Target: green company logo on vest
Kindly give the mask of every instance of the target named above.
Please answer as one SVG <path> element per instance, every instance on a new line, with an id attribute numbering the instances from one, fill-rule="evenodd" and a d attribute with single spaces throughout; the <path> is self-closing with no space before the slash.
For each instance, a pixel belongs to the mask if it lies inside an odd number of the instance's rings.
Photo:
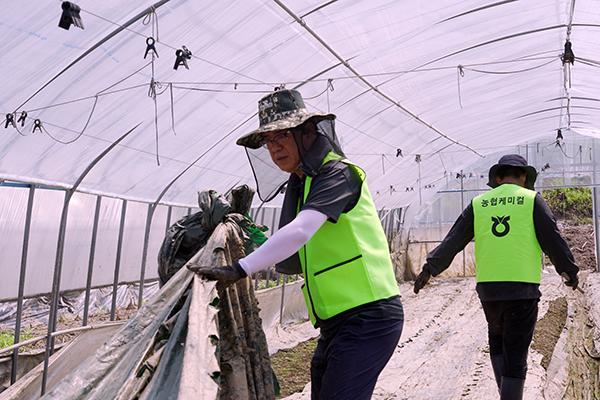
<path id="1" fill-rule="evenodd" d="M 491 218 L 493 222 L 492 229 L 492 233 L 497 237 L 502 237 L 508 234 L 510 227 L 508 223 L 509 219 L 510 221 L 510 216 L 500 216 L 496 217 L 491 217 Z M 503 228 L 501 232 L 499 232 L 497 228 L 499 224 L 503 224 Z"/>

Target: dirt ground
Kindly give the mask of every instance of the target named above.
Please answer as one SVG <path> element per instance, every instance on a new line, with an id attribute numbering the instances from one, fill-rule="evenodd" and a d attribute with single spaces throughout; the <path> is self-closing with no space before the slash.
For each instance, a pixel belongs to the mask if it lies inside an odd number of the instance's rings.
<path id="1" fill-rule="evenodd" d="M 63 314 L 58 318 L 56 331 L 68 330 L 82 326 L 83 322 L 81 317 L 68 314 Z M 23 327 L 28 331 L 28 337 L 33 338 L 47 335 L 47 324 L 27 324 Z M 126 321 L 137 312 L 137 308 L 133 306 L 126 308 L 118 308 L 115 312 L 115 321 Z M 110 321 L 110 311 L 108 312 L 89 314 L 87 322 L 88 325 L 94 325 Z M 62 344 L 68 342 L 78 336 L 79 332 L 74 332 L 57 336 L 55 340 L 56 345 Z M 21 352 L 41 349 L 45 349 L 46 341 L 42 340 L 32 344 L 22 347 Z M 12 331 L 8 332 L 4 332 L 1 328 L 0 333 L 13 333 Z"/>
<path id="2" fill-rule="evenodd" d="M 418 295 L 413 294 L 411 281 L 400 286 L 405 312 L 405 325 L 398 349 L 380 376 L 372 399 L 491 399 L 499 397 L 489 358 L 486 321 L 475 290 L 475 278 L 463 278 L 435 279 Z M 551 381 L 557 369 L 562 369 L 558 360 L 551 368 L 550 361 L 557 343 L 564 347 L 564 332 L 570 330 L 573 335 L 582 336 L 574 326 L 590 329 L 583 313 L 576 314 L 576 310 L 586 309 L 582 296 L 566 287 L 551 266 L 542 275 L 540 310 L 528 361 L 529 367 L 524 399 L 559 399 L 566 393 L 548 385 L 550 368 Z M 272 356 L 273 365 L 282 389 L 281 397 L 287 400 L 309 400 L 310 385 L 299 391 L 310 380 L 309 371 L 310 359 L 315 343 L 314 338 L 291 350 L 281 351 Z M 593 227 L 571 225 L 559 221 L 559 227 L 582 271 L 581 278 L 596 269 Z M 581 360 L 569 359 L 571 365 L 569 385 L 571 392 L 568 398 L 598 398 L 590 392 L 583 393 L 582 382 L 589 382 L 589 371 L 597 370 L 597 363 L 589 357 L 574 351 Z"/>
<path id="3" fill-rule="evenodd" d="M 498 397 L 488 353 L 486 323 L 475 290 L 475 278 L 451 278 L 447 279 L 434 279 L 418 296 L 412 292 L 412 281 L 401 285 L 405 315 L 405 327 L 397 350 L 380 377 L 372 399 L 490 399 Z M 539 320 L 529 357 L 529 369 L 525 391 L 525 399 L 551 399 L 558 398 L 544 393 L 550 361 L 553 351 L 565 324 L 569 324 L 566 308 L 585 307 L 577 304 L 577 295 L 562 285 L 561 279 L 550 267 L 543 275 L 541 290 L 543 294 L 540 304 Z M 281 397 L 290 400 L 308 400 L 310 387 L 309 364 L 317 339 L 310 339 L 293 349 L 279 351 L 270 358 L 281 388 Z M 582 271 L 589 272 L 596 269 L 593 226 L 576 226 L 559 221 L 561 231 L 572 250 L 575 259 Z M 81 318 L 65 315 L 58 319 L 57 331 L 83 326 Z M 110 320 L 110 312 L 90 315 L 87 324 L 92 325 Z M 138 309 L 117 309 L 115 320 L 120 321 L 129 319 Z M 589 358 L 584 357 L 575 373 L 585 377 L 587 369 L 597 368 L 596 364 L 589 366 Z M 26 326 L 31 332 L 31 337 L 47 335 L 47 325 Z M 57 336 L 56 344 L 72 340 L 78 333 Z M 34 345 L 28 346 L 26 350 L 43 348 L 45 344 L 43 340 Z M 597 398 L 593 397 L 581 397 L 574 393 L 568 398 Z M 573 388 L 583 385 L 576 380 L 572 382 Z"/>
<path id="4" fill-rule="evenodd" d="M 560 219 L 558 223 L 561 233 L 569 245 L 570 247 L 576 262 L 582 270 L 594 270 L 596 267 L 595 246 L 594 239 L 594 230 L 592 225 L 572 225 Z"/>

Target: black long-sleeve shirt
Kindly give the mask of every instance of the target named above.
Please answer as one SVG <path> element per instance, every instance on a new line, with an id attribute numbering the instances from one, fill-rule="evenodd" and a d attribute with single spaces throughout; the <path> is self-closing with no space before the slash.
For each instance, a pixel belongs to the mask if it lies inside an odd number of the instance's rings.
<path id="1" fill-rule="evenodd" d="M 561 235 L 552 212 L 541 195 L 537 193 L 534 200 L 533 214 L 536 236 L 542 250 L 555 266 L 558 273 L 578 274 L 579 268 L 576 263 L 568 245 Z M 470 203 L 456 221 L 440 245 L 428 254 L 423 269 L 435 276 L 447 269 L 458 252 L 462 251 L 467 244 L 474 238 L 474 218 L 473 207 Z M 529 299 L 540 298 L 539 284 L 520 282 L 479 282 L 476 289 L 482 301 Z"/>

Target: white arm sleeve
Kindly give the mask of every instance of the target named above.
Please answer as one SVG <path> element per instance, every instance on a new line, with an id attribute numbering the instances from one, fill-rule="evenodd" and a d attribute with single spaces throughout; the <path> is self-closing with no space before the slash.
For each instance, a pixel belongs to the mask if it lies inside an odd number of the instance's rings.
<path id="1" fill-rule="evenodd" d="M 305 245 L 309 240 L 326 221 L 328 217 L 324 214 L 314 210 L 302 210 L 291 222 L 276 232 L 264 243 L 259 248 L 243 259 L 238 261 L 248 275 L 266 268 L 286 259 L 298 251 L 301 247 Z"/>

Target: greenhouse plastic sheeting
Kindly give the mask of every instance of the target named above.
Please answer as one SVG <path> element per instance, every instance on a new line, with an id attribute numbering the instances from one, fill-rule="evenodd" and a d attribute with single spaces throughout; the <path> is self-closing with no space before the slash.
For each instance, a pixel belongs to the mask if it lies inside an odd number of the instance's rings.
<path id="1" fill-rule="evenodd" d="M 358 1 L 277 0 L 225 1 L 160 0 L 152 4 L 129 0 L 77 0 L 84 30 L 72 25 L 68 31 L 57 26 L 62 13 L 61 2 L 24 1 L 4 3 L 0 26 L 0 72 L 3 79 L 0 104 L 4 132 L 0 139 L 0 179 L 70 188 L 98 155 L 129 130 L 136 128 L 93 168 L 80 184 L 79 191 L 135 200 L 187 206 L 194 205 L 197 188 L 214 188 L 221 193 L 238 184 L 255 184 L 243 150 L 234 140 L 257 127 L 257 100 L 276 87 L 299 88 L 310 110 L 337 114 L 336 126 L 345 154 L 366 171 L 377 208 L 392 208 L 424 201 L 433 194 L 432 185 L 498 150 L 513 151 L 516 145 L 530 143 L 548 135 L 568 141 L 579 135 L 598 136 L 600 75 L 598 71 L 600 5 L 595 0 L 504 1 Z M 187 66 L 177 62 L 176 51 L 190 51 Z M 566 41 L 572 44 L 573 57 L 565 51 Z"/>
<path id="2" fill-rule="evenodd" d="M 97 326 L 97 329 L 82 332 L 76 339 L 56 349 L 58 351 L 50 357 L 47 378 L 47 387 L 51 387 L 61 381 L 65 376 L 71 372 L 74 367 L 80 364 L 95 351 L 119 329 L 120 326 L 110 325 L 105 327 Z M 40 358 L 38 358 L 39 363 L 24 376 L 18 375 L 19 380 L 0 395 L 0 399 L 5 400 L 36 400 L 40 398 L 43 375 L 44 363 L 44 356 L 42 353 Z M 19 366 L 29 367 L 26 362 L 22 362 L 22 355 L 19 355 Z M 11 363 L 7 362 L 5 366 L 10 367 Z M 8 382 L 10 382 L 10 369 L 9 370 Z"/>
<path id="3" fill-rule="evenodd" d="M 256 399 L 275 399 L 274 373 L 271 366 L 266 338 L 259 315 L 258 305 L 249 277 L 228 286 L 218 283 L 200 283 L 201 278 L 184 266 L 180 268 L 142 308 L 112 337 L 95 353 L 49 391 L 43 398 L 78 399 L 101 399 L 112 398 L 124 400 L 139 398 L 144 400 L 161 399 L 213 398 L 239 400 Z M 244 231 L 246 221 L 242 215 L 233 213 L 225 214 L 229 210 L 225 198 L 212 191 L 201 192 L 206 218 L 219 215 L 220 220 L 204 246 L 186 263 L 219 267 L 229 265 L 245 255 L 245 248 L 254 249 L 254 244 Z M 248 209 L 253 193 L 246 188 L 233 192 L 243 197 L 245 203 L 236 202 L 232 209 Z M 193 277 L 195 282 L 190 293 L 185 293 Z M 164 328 L 170 332 L 166 344 L 161 340 L 165 335 Z M 218 392 L 213 378 L 218 378 Z"/>
<path id="4" fill-rule="evenodd" d="M 27 326 L 47 323 L 50 310 L 50 296 L 39 296 L 34 298 L 27 299 L 23 302 L 21 326 Z M 58 312 L 59 318 L 63 315 L 83 317 L 86 293 L 84 291 L 80 292 L 61 294 L 58 304 Z M 88 314 L 96 314 L 111 313 L 113 297 L 113 286 L 90 290 Z M 124 308 L 137 308 L 139 292 L 139 284 L 124 284 L 118 286 L 115 303 L 117 309 Z M 14 330 L 18 306 L 17 302 L 0 302 L 0 325 L 3 329 Z M 142 302 L 157 294 L 159 287 L 158 280 L 146 282 L 143 289 L 144 296 Z"/>
<path id="5" fill-rule="evenodd" d="M 61 212 L 65 195 L 64 191 L 36 188 L 33 196 L 31 230 L 28 239 L 27 264 L 25 277 L 24 296 L 30 296 L 51 293 Z M 28 188 L 0 186 L 0 230 L 3 234 L 0 249 L 3 277 L 0 281 L 0 300 L 17 299 L 25 231 L 28 196 Z M 63 262 L 64 270 L 61 281 L 61 290 L 77 290 L 86 288 L 96 201 L 96 196 L 76 192 L 72 198 L 67 224 Z M 91 283 L 93 287 L 113 284 L 117 262 L 117 251 L 123 200 L 103 196 L 100 206 L 94 257 L 94 266 Z M 139 281 L 148 204 L 127 202 L 121 249 L 119 282 Z M 171 207 L 170 222 L 167 218 L 170 210 L 165 206 L 159 206 L 155 211 L 150 234 L 145 279 L 158 278 L 156 257 L 168 224 L 189 212 L 189 208 Z"/>
<path id="6" fill-rule="evenodd" d="M 55 386 L 48 391 L 44 397 L 48 399 L 59 398 L 66 400 L 71 399 L 116 399 L 130 377 L 136 374 L 145 355 L 153 343 L 156 333 L 186 290 L 193 279 L 194 275 L 185 270 L 181 270 L 179 274 L 173 277 L 161 290 L 156 296 L 151 299 L 109 340 L 89 358 Z"/>

